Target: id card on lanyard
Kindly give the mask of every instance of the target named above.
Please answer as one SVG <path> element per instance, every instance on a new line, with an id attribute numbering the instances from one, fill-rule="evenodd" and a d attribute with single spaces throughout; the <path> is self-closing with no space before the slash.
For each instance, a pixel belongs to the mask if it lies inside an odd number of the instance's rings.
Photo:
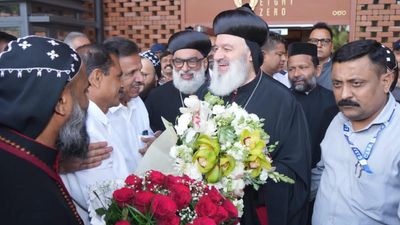
<path id="1" fill-rule="evenodd" d="M 361 153 L 360 149 L 351 141 L 349 137 L 350 135 L 350 127 L 345 124 L 343 124 L 343 130 L 344 136 L 350 147 L 353 153 L 357 159 L 358 161 L 356 165 L 356 173 L 359 166 L 361 167 L 358 177 L 360 177 L 362 172 L 363 171 L 364 171 L 371 174 L 373 173 L 371 169 L 368 164 L 368 160 L 371 154 L 376 142 L 379 135 L 389 124 L 390 123 L 395 111 L 395 108 L 394 108 L 388 120 L 381 124 L 378 130 L 371 140 L 368 143 L 364 152 L 365 153 Z"/>

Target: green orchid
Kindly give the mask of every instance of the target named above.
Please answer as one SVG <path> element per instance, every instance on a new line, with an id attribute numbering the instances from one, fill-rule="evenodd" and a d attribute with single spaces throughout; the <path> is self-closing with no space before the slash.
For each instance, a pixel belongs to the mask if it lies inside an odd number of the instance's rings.
<path id="1" fill-rule="evenodd" d="M 244 129 L 240 136 L 240 141 L 243 145 L 247 146 L 250 150 L 250 152 L 255 152 L 250 154 L 258 154 L 260 151 L 262 154 L 262 151 L 265 147 L 266 144 L 264 140 L 261 139 L 261 134 L 260 130 L 255 130 L 252 132 L 246 129 L 245 131 Z"/>
<path id="2" fill-rule="evenodd" d="M 225 155 L 220 158 L 220 163 L 219 163 L 221 168 L 222 176 L 227 176 L 232 172 L 235 167 L 236 163 L 235 159 L 231 156 L 229 155 Z"/>
<path id="3" fill-rule="evenodd" d="M 262 152 L 255 154 L 249 154 L 249 155 L 245 161 L 245 167 L 252 170 L 251 175 L 254 178 L 258 177 L 261 173 L 263 168 L 267 170 L 268 171 L 270 170 L 272 166 L 271 164 L 272 163 L 267 160 L 265 155 Z"/>
<path id="4" fill-rule="evenodd" d="M 192 161 L 195 162 L 197 161 L 199 170 L 202 174 L 208 173 L 211 169 L 212 170 L 217 163 L 218 157 L 220 151 L 220 147 L 217 139 L 216 138 L 212 138 L 206 135 L 202 134 L 197 138 L 197 139 L 194 144 L 195 146 L 196 152 L 194 153 Z"/>
<path id="5" fill-rule="evenodd" d="M 221 178 L 221 174 L 220 167 L 217 165 L 215 165 L 210 172 L 208 172 L 205 176 L 206 179 L 208 183 L 217 183 Z"/>

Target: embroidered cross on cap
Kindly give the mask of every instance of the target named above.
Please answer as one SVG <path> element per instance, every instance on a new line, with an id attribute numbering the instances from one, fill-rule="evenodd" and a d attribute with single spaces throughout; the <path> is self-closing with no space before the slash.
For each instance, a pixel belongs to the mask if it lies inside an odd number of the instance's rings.
<path id="1" fill-rule="evenodd" d="M 28 36 L 16 40 L 9 43 L 6 51 L 0 53 L 0 126 L 5 126 L 25 135 L 32 138 L 35 138 L 43 131 L 54 112 L 54 108 L 67 84 L 78 74 L 81 66 L 81 60 L 77 53 L 67 45 L 59 41 L 50 38 L 34 36 Z"/>
<path id="2" fill-rule="evenodd" d="M 48 76 L 66 77 L 69 81 L 76 75 L 79 70 L 81 62 L 79 56 L 69 47 L 63 43 L 57 40 L 44 37 L 32 36 L 28 36 L 9 43 L 7 50 L 0 55 L 0 78 L 7 75 L 19 78 L 23 76 L 35 76 L 39 77 Z"/>

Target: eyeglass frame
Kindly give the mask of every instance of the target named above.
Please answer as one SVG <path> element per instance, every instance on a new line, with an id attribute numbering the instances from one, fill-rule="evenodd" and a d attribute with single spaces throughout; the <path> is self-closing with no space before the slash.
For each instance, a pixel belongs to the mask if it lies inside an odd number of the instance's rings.
<path id="1" fill-rule="evenodd" d="M 308 40 L 308 44 L 309 43 L 313 44 L 318 45 L 318 43 L 321 43 L 322 46 L 328 46 L 330 42 L 331 44 L 332 40 L 333 39 L 328 38 L 324 38 L 320 39 L 316 38 L 309 38 Z"/>
<path id="2" fill-rule="evenodd" d="M 191 57 L 193 58 L 186 59 L 174 58 L 171 60 L 174 67 L 179 69 L 183 67 L 185 63 L 186 63 L 188 67 L 192 69 L 198 67 L 200 62 L 206 58 L 202 57 L 204 58 Z M 177 66 L 176 64 L 176 60 L 181 60 L 182 65 L 181 66 Z M 192 65 L 189 64 L 193 63 L 192 64 Z"/>

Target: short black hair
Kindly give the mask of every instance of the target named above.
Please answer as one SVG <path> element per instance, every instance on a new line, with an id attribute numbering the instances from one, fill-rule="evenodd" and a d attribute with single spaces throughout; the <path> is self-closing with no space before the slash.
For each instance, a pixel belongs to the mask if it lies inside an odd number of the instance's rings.
<path id="1" fill-rule="evenodd" d="M 346 62 L 358 59 L 363 57 L 367 55 L 371 62 L 376 68 L 376 72 L 380 75 L 386 73 L 387 69 L 388 69 L 386 60 L 387 56 L 386 51 L 382 44 L 374 40 L 357 40 L 344 45 L 340 48 L 333 54 L 332 61 L 334 63 L 339 63 Z"/>
<path id="2" fill-rule="evenodd" d="M 170 51 L 166 50 L 162 52 L 159 59 L 160 59 L 160 63 L 162 59 L 163 58 L 169 55 L 173 55 L 172 54 Z"/>
<path id="3" fill-rule="evenodd" d="M 90 45 L 85 45 L 80 47 L 76 50 L 81 58 L 82 62 L 86 65 L 86 72 L 88 76 L 96 69 L 100 69 L 105 75 L 109 75 L 109 70 L 113 63 L 111 56 L 112 52 L 108 51 L 103 45 L 95 44 L 88 44 Z"/>
<path id="4" fill-rule="evenodd" d="M 123 57 L 130 56 L 134 54 L 138 54 L 140 53 L 140 49 L 136 43 L 126 38 L 114 36 L 108 39 L 103 43 L 107 50 L 115 54 L 119 57 Z"/>
<path id="5" fill-rule="evenodd" d="M 9 42 L 17 39 L 18 38 L 8 33 L 1 31 L 0 32 L 0 41 Z"/>
<path id="6" fill-rule="evenodd" d="M 268 35 L 268 37 L 264 44 L 261 48 L 263 49 L 261 50 L 265 50 L 269 51 L 274 49 L 277 44 L 284 44 L 286 50 L 287 48 L 287 43 L 285 39 L 279 34 L 275 32 L 269 32 Z"/>
<path id="7" fill-rule="evenodd" d="M 314 25 L 311 30 L 311 32 L 312 32 L 317 29 L 324 29 L 328 31 L 330 35 L 331 41 L 333 38 L 333 34 L 332 30 L 328 25 L 327 23 L 323 22 L 319 22 L 315 24 Z"/>

